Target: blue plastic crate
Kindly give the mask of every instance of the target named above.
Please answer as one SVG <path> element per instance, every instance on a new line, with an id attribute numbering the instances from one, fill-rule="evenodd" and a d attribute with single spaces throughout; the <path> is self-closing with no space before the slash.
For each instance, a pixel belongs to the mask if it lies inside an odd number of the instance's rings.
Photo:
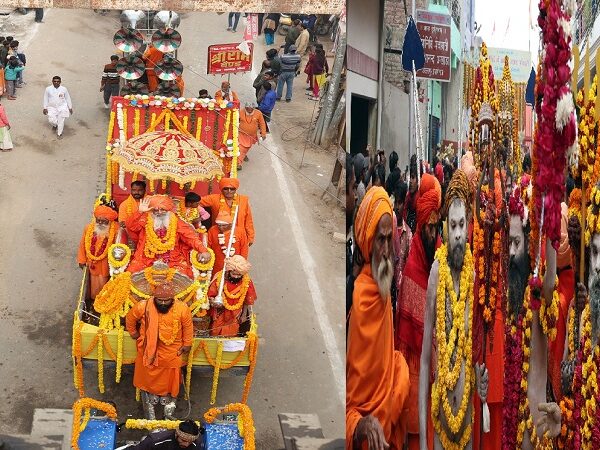
<path id="1" fill-rule="evenodd" d="M 104 418 L 92 418 L 88 422 L 86 427 L 80 435 L 78 442 L 81 450 L 97 450 L 102 449 L 111 450 L 115 449 L 116 441 L 117 423 L 112 420 Z"/>
<path id="2" fill-rule="evenodd" d="M 239 434 L 237 423 L 238 422 L 228 423 L 219 422 L 221 423 L 205 424 L 205 450 L 243 450 L 244 442 L 243 438 Z"/>

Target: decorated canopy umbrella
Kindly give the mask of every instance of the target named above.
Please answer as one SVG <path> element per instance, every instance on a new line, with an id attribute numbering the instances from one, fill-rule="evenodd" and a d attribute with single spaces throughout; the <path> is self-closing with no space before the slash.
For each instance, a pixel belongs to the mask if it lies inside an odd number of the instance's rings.
<path id="1" fill-rule="evenodd" d="M 144 175 L 149 180 L 160 180 L 169 179 L 181 184 L 200 181 L 209 181 L 216 177 L 223 176 L 221 161 L 211 150 L 202 143 L 191 136 L 175 130 L 167 130 L 143 133 L 128 140 L 120 146 L 116 147 L 111 158 L 127 171 Z"/>

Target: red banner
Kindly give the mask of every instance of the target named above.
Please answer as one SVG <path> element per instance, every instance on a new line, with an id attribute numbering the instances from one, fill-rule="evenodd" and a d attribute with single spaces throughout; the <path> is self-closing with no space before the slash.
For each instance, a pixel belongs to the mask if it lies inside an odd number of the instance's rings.
<path id="1" fill-rule="evenodd" d="M 208 47 L 208 74 L 220 74 L 231 73 L 248 72 L 252 70 L 253 44 L 249 42 L 250 55 L 246 55 L 238 49 L 238 43 L 212 45 Z"/>
<path id="2" fill-rule="evenodd" d="M 451 19 L 449 15 L 434 13 L 422 10 L 417 10 L 417 28 L 422 41 L 425 58 L 425 64 L 423 68 L 417 71 L 417 76 L 423 78 L 441 81 L 449 82 L 451 77 L 451 28 L 450 23 Z"/>

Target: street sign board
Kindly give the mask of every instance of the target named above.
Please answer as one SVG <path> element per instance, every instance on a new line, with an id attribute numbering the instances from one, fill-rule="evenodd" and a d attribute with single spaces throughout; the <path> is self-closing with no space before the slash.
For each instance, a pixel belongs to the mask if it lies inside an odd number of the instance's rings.
<path id="1" fill-rule="evenodd" d="M 448 15 L 430 12 L 425 10 L 417 10 L 417 29 L 421 38 L 425 55 L 425 66 L 416 72 L 418 77 L 447 82 L 451 80 L 451 17 Z"/>
<path id="2" fill-rule="evenodd" d="M 207 74 L 226 74 L 248 72 L 252 70 L 253 46 L 252 42 L 248 42 L 250 54 L 246 55 L 238 49 L 239 43 L 223 44 L 212 45 L 208 47 L 208 63 Z"/>

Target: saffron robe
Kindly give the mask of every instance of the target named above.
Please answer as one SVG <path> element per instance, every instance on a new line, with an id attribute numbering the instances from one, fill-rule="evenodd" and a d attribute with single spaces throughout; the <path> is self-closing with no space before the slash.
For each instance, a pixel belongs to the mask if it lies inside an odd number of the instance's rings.
<path id="1" fill-rule="evenodd" d="M 390 301 L 381 299 L 376 282 L 372 277 L 370 265 L 366 264 L 362 269 L 354 284 L 353 303 L 349 321 L 346 364 L 346 450 L 352 450 L 354 432 L 359 421 L 363 416 L 372 415 L 378 419 L 381 424 L 385 438 L 392 449 L 398 450 L 402 449 L 406 428 L 408 411 L 406 402 L 409 392 L 409 377 L 407 364 L 401 353 L 394 350 L 392 307 Z M 367 445 L 365 440 L 363 448 Z"/>
<path id="2" fill-rule="evenodd" d="M 177 355 L 182 346 L 191 346 L 193 338 L 193 324 L 189 306 L 176 299 L 168 312 L 164 314 L 158 313 L 152 299 L 139 301 L 129 312 L 126 317 L 126 329 L 131 334 L 135 333 L 137 324 L 140 323 L 139 331 L 140 335 L 136 342 L 138 353 L 135 361 L 134 378 L 133 382 L 135 387 L 155 395 L 164 396 L 168 395 L 177 398 L 181 382 L 181 368 L 184 364 L 181 356 Z M 148 352 L 150 346 L 155 358 L 148 359 Z M 173 340 L 169 346 L 163 342 Z"/>
<path id="3" fill-rule="evenodd" d="M 79 246 L 77 260 L 79 264 L 86 264 L 89 270 L 90 278 L 90 296 L 93 300 L 109 280 L 109 272 L 108 255 L 104 258 L 98 261 L 88 260 L 85 249 L 85 237 L 90 227 L 94 227 L 94 224 L 88 223 L 84 228 L 83 234 Z M 96 254 L 99 250 L 103 240 L 97 240 L 95 249 L 92 249 L 92 254 Z M 107 248 L 109 247 L 117 241 L 118 233 L 113 242 L 107 242 Z M 106 237 L 108 240 L 108 235 Z"/>
<path id="4" fill-rule="evenodd" d="M 215 253 L 215 261 L 212 272 L 215 274 L 223 269 L 225 260 L 225 256 L 218 239 L 219 231 L 218 226 L 214 225 L 207 231 L 208 245 Z M 236 227 L 235 232 L 235 241 L 231 247 L 235 250 L 235 254 L 243 256 L 246 260 L 248 258 L 249 244 L 244 232 Z M 225 241 L 225 246 L 228 246 L 231 230 L 224 233 Z"/>
<path id="5" fill-rule="evenodd" d="M 247 196 L 236 194 L 239 211 L 237 219 L 237 223 L 236 230 L 241 229 L 245 230 L 245 233 L 249 244 L 254 243 L 255 233 L 251 209 L 249 203 L 249 199 Z M 211 217 L 215 218 L 217 217 L 221 207 L 225 208 L 230 214 L 233 219 L 234 213 L 227 203 L 227 202 L 221 194 L 208 194 L 210 195 L 203 196 L 200 202 L 201 206 L 211 208 Z M 222 198 L 224 202 L 220 202 Z"/>
<path id="6" fill-rule="evenodd" d="M 249 285 L 244 302 L 241 307 L 235 310 L 231 311 L 223 307 L 222 309 L 212 308 L 210 312 L 212 318 L 211 331 L 211 336 L 236 336 L 239 331 L 239 317 L 242 312 L 244 305 L 253 305 L 257 297 L 253 282 L 250 279 Z M 243 284 L 241 280 L 235 284 L 226 278 L 224 284 L 228 292 L 234 295 L 238 294 L 241 289 Z M 216 297 L 218 293 L 220 281 L 220 277 L 214 279 L 209 288 L 208 293 L 208 297 Z M 222 295 L 224 304 L 235 305 L 239 300 L 239 298 L 228 298 L 224 290 Z"/>

